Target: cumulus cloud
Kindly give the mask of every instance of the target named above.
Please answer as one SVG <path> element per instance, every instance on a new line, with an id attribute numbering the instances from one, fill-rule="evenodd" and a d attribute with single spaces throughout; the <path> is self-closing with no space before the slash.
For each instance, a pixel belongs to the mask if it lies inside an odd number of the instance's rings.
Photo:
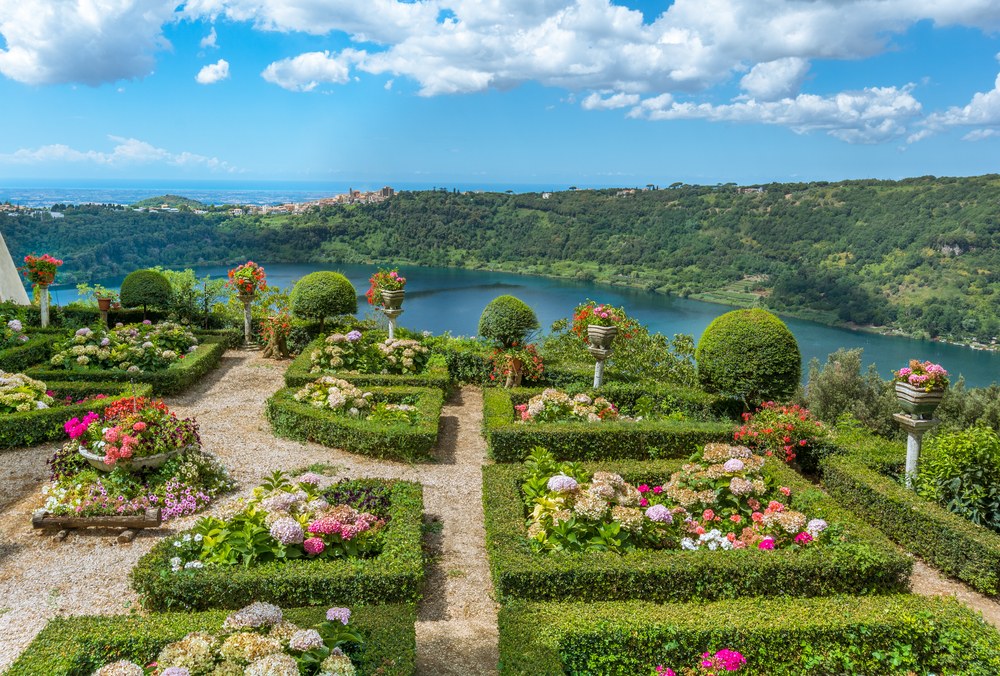
<path id="1" fill-rule="evenodd" d="M 199 84 L 207 85 L 216 83 L 229 78 L 229 64 L 225 59 L 220 59 L 214 64 L 210 64 L 203 67 L 198 73 L 195 78 Z"/>
<path id="2" fill-rule="evenodd" d="M 203 49 L 217 48 L 217 33 L 215 27 L 213 26 L 210 31 L 211 32 L 202 39 L 199 44 L 200 48 Z"/>
<path id="3" fill-rule="evenodd" d="M 1000 134 L 1000 74 L 998 74 L 992 90 L 974 93 L 969 103 L 963 106 L 952 106 L 944 111 L 932 114 L 921 122 L 922 129 L 909 137 L 908 142 L 913 143 L 945 130 L 958 127 L 979 127 L 966 133 L 961 139 L 968 141 L 981 141 Z"/>
<path id="4" fill-rule="evenodd" d="M 633 106 L 639 102 L 640 98 L 638 94 L 617 93 L 602 99 L 601 94 L 595 92 L 591 94 L 581 102 L 581 106 L 587 110 L 607 110 L 616 109 Z"/>
<path id="5" fill-rule="evenodd" d="M 304 53 L 298 56 L 271 63 L 261 74 L 265 80 L 288 90 L 305 92 L 314 90 L 320 83 L 344 84 L 350 80 L 350 63 L 364 57 L 364 53 L 345 49 L 341 54 L 333 54 L 329 51 Z"/>
<path id="6" fill-rule="evenodd" d="M 788 57 L 757 64 L 740 81 L 741 87 L 752 97 L 759 100 L 771 101 L 797 95 L 809 68 L 809 62 L 799 57 Z"/>
<path id="7" fill-rule="evenodd" d="M 110 152 L 94 150 L 79 150 L 63 144 L 50 144 L 31 149 L 23 148 L 7 154 L 0 153 L 0 164 L 84 163 L 110 167 L 123 167 L 140 165 L 161 164 L 182 167 L 198 167 L 221 172 L 234 172 L 238 170 L 230 164 L 215 157 L 210 157 L 187 151 L 175 153 L 138 139 L 113 136 L 108 136 L 110 140 L 116 144 Z"/>

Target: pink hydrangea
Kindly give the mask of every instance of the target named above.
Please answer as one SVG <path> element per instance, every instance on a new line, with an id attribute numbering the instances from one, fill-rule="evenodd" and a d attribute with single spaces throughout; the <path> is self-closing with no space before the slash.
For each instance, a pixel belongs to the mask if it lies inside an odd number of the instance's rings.
<path id="1" fill-rule="evenodd" d="M 663 505 L 653 505 L 646 510 L 645 514 L 651 521 L 669 524 L 673 522 L 673 517 L 669 509 Z"/>
<path id="2" fill-rule="evenodd" d="M 736 671 L 747 662 L 745 657 L 739 652 L 728 649 L 723 649 L 715 652 L 715 658 L 726 671 Z"/>
<path id="3" fill-rule="evenodd" d="M 796 535 L 794 539 L 795 544 L 804 545 L 808 544 L 813 541 L 813 537 L 809 532 L 803 531 Z"/>
<path id="4" fill-rule="evenodd" d="M 320 538 L 316 537 L 312 537 L 304 540 L 303 545 L 306 552 L 311 555 L 317 555 L 323 552 L 325 548 L 324 541 Z"/>
<path id="5" fill-rule="evenodd" d="M 763 550 L 773 550 L 775 546 L 775 542 L 773 538 L 769 537 L 765 537 L 758 545 L 758 549 Z"/>
<path id="6" fill-rule="evenodd" d="M 343 528 L 343 524 L 337 519 L 329 517 L 322 517 L 312 522 L 308 527 L 309 533 L 326 534 L 339 534 Z"/>

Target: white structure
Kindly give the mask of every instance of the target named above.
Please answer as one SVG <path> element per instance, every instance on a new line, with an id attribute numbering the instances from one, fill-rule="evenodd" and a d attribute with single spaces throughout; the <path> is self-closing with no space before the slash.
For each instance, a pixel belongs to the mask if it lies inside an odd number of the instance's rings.
<path id="1" fill-rule="evenodd" d="M 16 303 L 22 305 L 27 305 L 31 304 L 15 264 L 3 238 L 0 233 L 0 301 Z"/>

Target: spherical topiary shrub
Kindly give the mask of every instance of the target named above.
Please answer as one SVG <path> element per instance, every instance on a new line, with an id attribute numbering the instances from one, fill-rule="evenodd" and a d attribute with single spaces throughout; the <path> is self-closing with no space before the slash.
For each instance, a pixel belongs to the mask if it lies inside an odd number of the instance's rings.
<path id="1" fill-rule="evenodd" d="M 357 293 L 355 288 L 345 276 L 339 273 L 327 271 L 319 271 L 308 274 L 296 283 L 290 295 L 291 312 L 297 317 L 319 321 L 321 332 L 326 317 L 357 313 Z"/>
<path id="2" fill-rule="evenodd" d="M 143 307 L 144 318 L 149 307 L 167 309 L 171 301 L 173 294 L 171 284 L 163 274 L 154 270 L 135 270 L 123 280 L 120 291 L 120 301 L 123 307 Z"/>
<path id="3" fill-rule="evenodd" d="M 699 342 L 695 355 L 700 383 L 708 391 L 742 399 L 749 407 L 765 401 L 787 399 L 795 389 L 801 376 L 801 355 L 795 338 L 782 321 L 775 315 L 762 309 L 746 309 L 729 312 L 715 319 L 706 329 Z"/>
<path id="4" fill-rule="evenodd" d="M 478 333 L 485 338 L 499 342 L 505 347 L 509 347 L 515 343 L 523 342 L 528 334 L 539 327 L 538 319 L 531 307 L 516 297 L 509 295 L 504 295 L 496 298 L 487 305 L 480 318 Z"/>

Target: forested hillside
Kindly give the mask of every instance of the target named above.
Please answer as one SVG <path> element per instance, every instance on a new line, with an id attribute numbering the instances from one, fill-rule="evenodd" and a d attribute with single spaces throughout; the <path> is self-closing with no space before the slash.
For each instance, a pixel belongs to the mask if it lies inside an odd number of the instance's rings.
<path id="1" fill-rule="evenodd" d="M 675 186 L 655 191 L 576 191 L 542 194 L 403 192 L 381 204 L 328 208 L 303 215 L 229 217 L 223 214 L 147 213 L 101 207 L 66 208 L 62 219 L 15 216 L 0 222 L 13 255 L 46 251 L 65 259 L 63 279 L 89 279 L 118 275 L 148 264 L 176 267 L 254 259 L 269 262 L 383 262 L 498 268 L 633 284 L 665 292 L 746 303 L 760 295 L 766 306 L 834 321 L 895 326 L 911 333 L 988 341 L 1000 333 L 1000 175 L 978 177 L 765 185 L 762 192 L 740 192 L 736 186 Z"/>

